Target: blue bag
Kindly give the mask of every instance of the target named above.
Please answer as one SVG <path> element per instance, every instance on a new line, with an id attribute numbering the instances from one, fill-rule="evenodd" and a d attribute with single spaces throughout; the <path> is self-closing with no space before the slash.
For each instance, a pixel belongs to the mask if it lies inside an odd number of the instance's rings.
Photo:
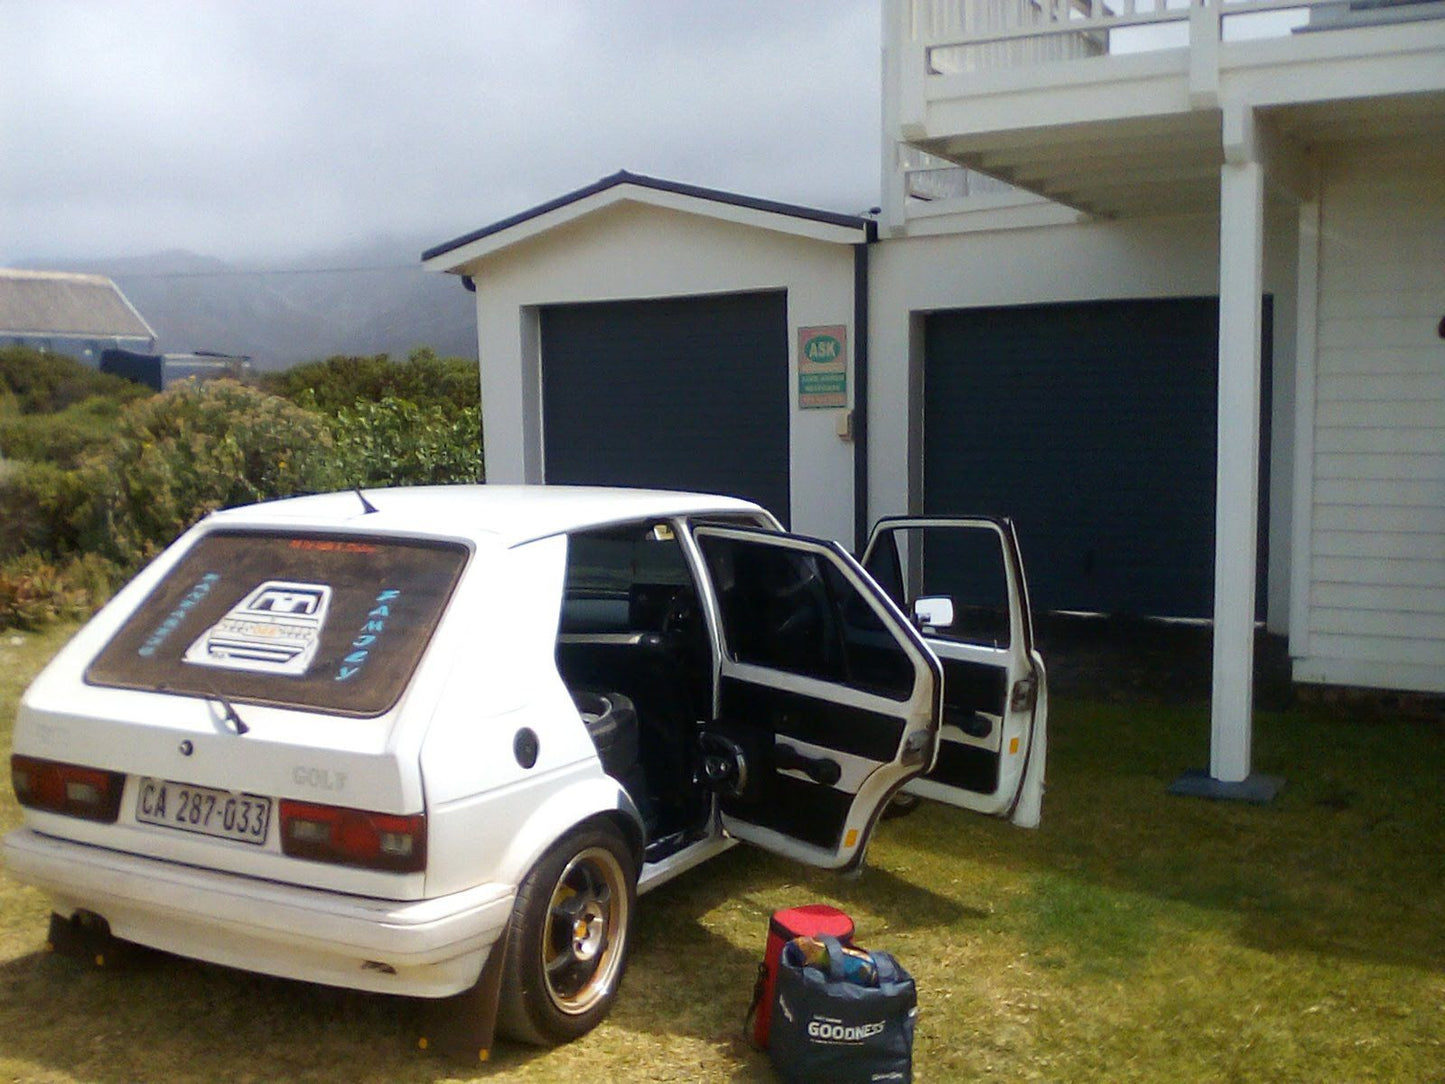
<path id="1" fill-rule="evenodd" d="M 845 954 L 836 938 L 821 938 L 828 949 L 828 972 L 804 964 L 801 951 L 791 941 L 783 949 L 778 968 L 768 1050 L 775 1070 L 784 1081 L 797 1082 L 827 1080 L 831 1084 L 905 1084 L 911 1081 L 911 1059 L 917 1004 L 915 982 L 890 953 L 872 952 L 878 984 L 866 986 L 844 978 Z"/>

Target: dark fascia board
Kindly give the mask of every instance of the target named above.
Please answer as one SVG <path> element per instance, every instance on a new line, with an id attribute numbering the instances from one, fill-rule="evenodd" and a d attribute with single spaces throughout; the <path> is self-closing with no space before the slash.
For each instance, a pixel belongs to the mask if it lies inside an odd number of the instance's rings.
<path id="1" fill-rule="evenodd" d="M 865 231 L 867 241 L 876 240 L 876 223 L 870 219 L 768 200 L 636 174 L 623 170 L 584 187 L 424 251 L 420 259 L 426 261 L 546 214 L 619 185 L 627 184 L 719 203 Z"/>

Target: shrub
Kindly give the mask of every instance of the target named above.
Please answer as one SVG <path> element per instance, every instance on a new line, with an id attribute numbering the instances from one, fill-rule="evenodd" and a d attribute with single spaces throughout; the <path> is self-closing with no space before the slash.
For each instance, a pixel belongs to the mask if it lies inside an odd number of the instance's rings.
<path id="1" fill-rule="evenodd" d="M 101 373 L 68 356 L 46 353 L 24 346 L 0 347 L 0 387 L 13 395 L 20 412 L 26 414 L 57 412 L 94 396 L 104 396 L 122 403 L 149 396 L 152 389 L 111 374 Z"/>
<path id="2" fill-rule="evenodd" d="M 0 561 L 5 561 L 31 550 L 54 556 L 72 553 L 78 548 L 87 502 L 83 481 L 77 472 L 49 462 L 5 461 L 0 474 L 0 522 L 5 526 L 0 532 Z"/>
<path id="3" fill-rule="evenodd" d="M 106 441 L 113 431 L 122 406 L 117 399 L 105 396 L 91 396 L 58 412 L 21 414 L 7 417 L 0 413 L 0 454 L 11 459 L 51 462 L 72 468 L 86 451 Z"/>
<path id="4" fill-rule="evenodd" d="M 479 482 L 483 476 L 479 407 L 451 411 L 435 405 L 424 406 L 402 399 L 386 397 L 377 402 L 360 401 L 339 411 L 332 425 L 338 458 L 348 484 L 369 486 Z"/>
<path id="5" fill-rule="evenodd" d="M 78 556 L 55 564 L 38 554 L 28 553 L 0 565 L 0 628 L 38 629 L 56 618 L 86 617 L 107 600 L 121 579 L 121 570 L 96 554 Z"/>
<path id="6" fill-rule="evenodd" d="M 480 406 L 478 363 L 461 357 L 440 357 L 428 347 L 413 349 L 404 363 L 392 362 L 386 354 L 359 357 L 338 355 L 324 360 L 301 364 L 287 371 L 261 376 L 261 384 L 265 389 L 301 405 L 333 415 L 361 401 L 378 402 L 386 398 L 402 399 L 423 407 L 434 405 L 455 412 Z"/>
<path id="7" fill-rule="evenodd" d="M 128 406 L 120 415 L 112 439 L 86 456 L 77 472 L 85 503 L 78 516 L 82 524 L 76 541 L 81 549 L 102 554 L 129 571 L 148 559 L 199 519 L 215 509 L 303 492 L 332 489 L 342 481 L 326 421 L 278 397 L 228 381 L 180 384 L 164 393 Z"/>

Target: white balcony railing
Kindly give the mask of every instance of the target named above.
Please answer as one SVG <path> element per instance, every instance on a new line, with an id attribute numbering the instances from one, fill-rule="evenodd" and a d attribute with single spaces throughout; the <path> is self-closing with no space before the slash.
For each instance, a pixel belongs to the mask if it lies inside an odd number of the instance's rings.
<path id="1" fill-rule="evenodd" d="M 1273 101 L 1351 101 L 1362 96 L 1360 62 L 1390 58 L 1391 93 L 1440 92 L 1438 53 L 1445 0 L 885 0 L 884 126 L 893 151 L 884 160 L 882 224 L 899 231 L 915 216 L 937 219 L 976 209 L 991 211 L 1035 199 L 1097 214 L 1153 205 L 1119 195 L 1120 183 L 1046 182 L 1035 134 L 1053 125 L 1075 127 L 1075 141 L 1099 140 L 1109 148 L 1092 154 L 1124 161 L 1130 156 L 1100 134 L 1111 120 L 1149 121 L 1148 141 L 1213 167 L 1221 134 L 1210 127 L 1229 94 L 1236 110 L 1244 108 L 1239 94 L 1274 93 Z M 1199 198 L 1180 178 L 1177 161 L 1145 162 L 1139 192 L 1169 182 L 1185 201 Z M 1418 21 L 1419 31 L 1383 27 Z M 1359 125 L 1359 117 L 1340 116 L 1337 123 Z M 1145 136 L 1137 123 L 1131 137 L 1137 145 Z"/>
<path id="2" fill-rule="evenodd" d="M 946 75 L 1025 64 L 1286 35 L 1303 30 L 1321 30 L 1422 18 L 1440 18 L 1445 5 L 1433 0 L 908 0 L 908 37 L 924 47 L 926 74 Z"/>
<path id="3" fill-rule="evenodd" d="M 900 145 L 897 149 L 897 168 L 903 179 L 906 200 L 929 203 L 986 197 L 992 198 L 1021 194 L 1018 189 L 1002 181 L 956 165 L 943 158 L 928 154 L 915 148 Z"/>

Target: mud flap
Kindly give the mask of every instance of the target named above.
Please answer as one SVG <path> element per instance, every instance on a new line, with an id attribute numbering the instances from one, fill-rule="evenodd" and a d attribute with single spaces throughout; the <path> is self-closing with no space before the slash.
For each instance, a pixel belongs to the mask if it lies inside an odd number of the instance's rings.
<path id="1" fill-rule="evenodd" d="M 139 950 L 138 946 L 114 937 L 106 921 L 101 917 L 89 912 L 79 911 L 69 917 L 52 912 L 46 939 L 47 951 L 86 963 L 95 968 L 110 969 L 120 967 L 131 961 Z"/>
<path id="2" fill-rule="evenodd" d="M 507 939 L 505 929 L 490 952 L 477 981 L 468 989 L 450 997 L 432 1000 L 427 1003 L 422 1022 L 422 1033 L 417 1041 L 419 1049 L 435 1053 L 447 1058 L 473 1063 L 488 1060 L 494 1041 Z"/>

